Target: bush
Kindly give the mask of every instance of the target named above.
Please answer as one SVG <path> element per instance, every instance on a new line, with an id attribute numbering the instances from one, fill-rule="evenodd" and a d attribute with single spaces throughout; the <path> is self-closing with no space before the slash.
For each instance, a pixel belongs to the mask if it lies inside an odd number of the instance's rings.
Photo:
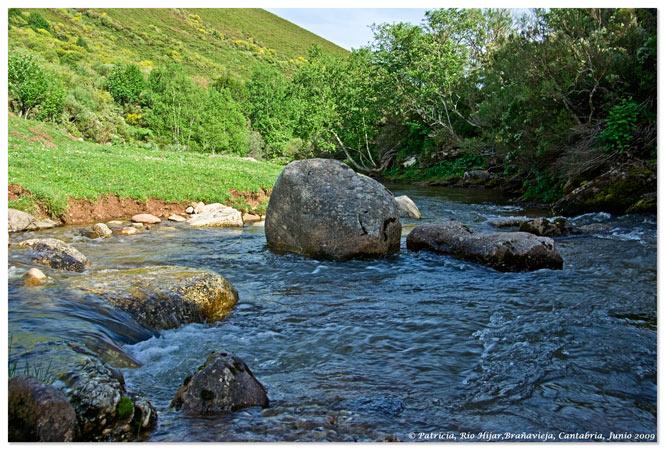
<path id="1" fill-rule="evenodd" d="M 27 21 L 29 26 L 34 30 L 43 29 L 49 31 L 51 27 L 48 21 L 42 16 L 36 12 L 31 12 L 28 17 Z"/>
<path id="2" fill-rule="evenodd" d="M 23 54 L 10 54 L 8 62 L 8 85 L 10 109 L 22 117 L 29 118 L 33 117 L 44 120 L 56 119 L 63 110 L 65 92 L 59 80 L 53 75 L 43 70 L 32 56 Z"/>
<path id="3" fill-rule="evenodd" d="M 108 76 L 106 84 L 106 88 L 113 97 L 116 102 L 122 105 L 138 103 L 141 95 L 145 88 L 145 80 L 139 67 L 135 63 L 122 66 L 116 66 Z"/>
<path id="4" fill-rule="evenodd" d="M 599 134 L 599 140 L 608 152 L 613 151 L 624 153 L 632 143 L 637 126 L 639 108 L 636 102 L 631 99 L 626 99 L 621 102 L 610 109 L 603 131 Z"/>

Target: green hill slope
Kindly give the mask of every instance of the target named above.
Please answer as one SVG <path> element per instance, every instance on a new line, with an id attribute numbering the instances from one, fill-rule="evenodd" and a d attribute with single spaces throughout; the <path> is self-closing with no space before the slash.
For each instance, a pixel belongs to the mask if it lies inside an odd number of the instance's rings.
<path id="1" fill-rule="evenodd" d="M 37 54 L 67 78 L 75 79 L 104 70 L 104 65 L 122 63 L 136 63 L 146 70 L 165 62 L 178 62 L 203 85 L 226 71 L 241 79 L 246 78 L 256 65 L 261 63 L 273 65 L 288 73 L 312 45 L 317 45 L 325 52 L 341 54 L 346 50 L 262 9 L 227 9 L 15 9 L 10 11 L 9 43 L 10 51 L 23 50 Z M 46 22 L 39 21 L 37 17 L 43 18 Z"/>

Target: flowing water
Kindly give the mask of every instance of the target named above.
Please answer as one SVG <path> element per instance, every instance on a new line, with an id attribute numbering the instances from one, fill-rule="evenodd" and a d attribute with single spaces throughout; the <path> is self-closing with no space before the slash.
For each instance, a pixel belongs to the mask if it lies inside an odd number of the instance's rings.
<path id="1" fill-rule="evenodd" d="M 631 433 L 630 439 L 647 439 L 656 433 L 656 216 L 591 214 L 574 219 L 577 224 L 603 222 L 610 225 L 610 232 L 557 238 L 556 243 L 565 261 L 564 271 L 544 270 L 526 273 L 501 273 L 486 267 L 427 252 L 412 253 L 403 248 L 399 255 L 385 259 L 331 262 L 269 252 L 261 226 L 238 230 L 155 227 L 151 232 L 101 241 L 78 237 L 76 227 L 12 235 L 10 241 L 49 235 L 71 241 L 99 268 L 140 266 L 146 264 L 176 264 L 215 270 L 231 281 L 239 292 L 239 302 L 230 318 L 214 325 L 189 325 L 154 336 L 128 318 L 95 298 L 77 296 L 66 288 L 66 278 L 85 275 L 49 272 L 58 281 L 41 288 L 24 288 L 20 276 L 31 265 L 25 253 L 9 250 L 9 325 L 12 359 L 48 365 L 51 372 L 65 365 L 67 351 L 100 353 L 121 350 L 143 364 L 139 369 L 123 369 L 129 389 L 145 394 L 159 410 L 159 428 L 149 437 L 152 441 L 397 440 L 447 439 L 422 433 L 476 433 L 474 440 L 493 439 L 477 433 L 552 433 L 555 439 L 567 437 L 566 433 Z M 243 358 L 268 391 L 272 407 L 247 409 L 221 418 L 189 418 L 167 407 L 180 382 L 214 350 L 227 350 Z M 479 230 L 490 230 L 488 219 L 509 215 L 542 215 L 542 211 L 526 211 L 481 191 L 394 186 L 395 195 L 408 194 L 419 206 L 427 223 L 454 217 Z M 403 218 L 404 236 L 415 221 Z"/>

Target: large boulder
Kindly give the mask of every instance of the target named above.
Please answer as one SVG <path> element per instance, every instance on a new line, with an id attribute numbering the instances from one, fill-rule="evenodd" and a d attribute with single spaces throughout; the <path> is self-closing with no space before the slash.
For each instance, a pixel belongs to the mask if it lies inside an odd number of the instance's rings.
<path id="1" fill-rule="evenodd" d="M 83 272 L 90 264 L 85 255 L 72 246 L 60 240 L 52 238 L 46 238 L 42 239 L 31 239 L 19 242 L 16 247 L 23 248 L 29 248 L 33 253 L 33 261 L 49 266 L 55 269 L 61 269 L 78 272 Z"/>
<path id="2" fill-rule="evenodd" d="M 265 388 L 255 377 L 246 364 L 239 358 L 229 353 L 223 352 L 212 352 L 208 357 L 205 363 L 198 369 L 196 373 L 186 378 L 172 401 L 171 406 L 189 415 L 204 416 L 220 415 L 241 409 L 254 406 L 267 407 L 269 402 Z"/>
<path id="3" fill-rule="evenodd" d="M 131 314 L 139 324 L 157 330 L 175 328 L 187 323 L 214 322 L 227 316 L 237 302 L 238 296 L 236 289 L 223 277 L 212 271 L 176 266 L 147 266 L 140 268 L 97 271 L 86 277 L 78 277 L 72 281 L 72 286 L 83 291 L 92 293 L 106 300 L 115 306 Z"/>
<path id="4" fill-rule="evenodd" d="M 325 159 L 311 159 L 292 162 L 286 166 L 277 180 L 270 198 L 265 221 L 265 232 L 268 245 L 272 250 L 292 252 L 319 258 L 345 259 L 364 256 L 383 256 L 399 251 L 401 232 L 398 205 L 390 191 L 373 179 L 356 173 L 346 165 L 338 161 Z"/>
<path id="5" fill-rule="evenodd" d="M 204 206 L 199 205 L 195 208 L 196 214 L 186 221 L 192 226 L 197 227 L 242 227 L 243 225 L 242 213 L 234 208 L 223 205 L 219 203 L 212 203 L 214 204 L 202 205 Z"/>
<path id="6" fill-rule="evenodd" d="M 409 250 L 430 250 L 487 265 L 501 271 L 527 271 L 545 268 L 554 269 L 563 269 L 563 260 L 557 250 L 552 239 L 522 232 L 475 233 L 460 222 L 449 221 L 445 223 L 418 226 L 408 235 L 406 243 Z"/>
<path id="7" fill-rule="evenodd" d="M 80 429 L 80 440 L 89 441 L 133 441 L 141 438 L 148 432 L 155 428 L 157 421 L 157 414 L 155 409 L 148 400 L 136 394 L 128 392 L 125 386 L 124 378 L 120 372 L 107 366 L 95 358 L 88 358 L 62 378 L 66 386 L 65 392 L 76 413 Z"/>
<path id="8" fill-rule="evenodd" d="M 45 385 L 33 378 L 27 377 L 14 377 L 9 380 L 8 387 L 8 433 L 9 441 L 16 442 L 70 442 L 76 439 L 78 426 L 76 414 L 63 392 L 51 385 Z"/>
<path id="9" fill-rule="evenodd" d="M 403 195 L 394 198 L 397 203 L 399 208 L 400 216 L 403 217 L 408 217 L 416 219 L 421 219 L 422 215 L 417 206 L 408 196 Z"/>

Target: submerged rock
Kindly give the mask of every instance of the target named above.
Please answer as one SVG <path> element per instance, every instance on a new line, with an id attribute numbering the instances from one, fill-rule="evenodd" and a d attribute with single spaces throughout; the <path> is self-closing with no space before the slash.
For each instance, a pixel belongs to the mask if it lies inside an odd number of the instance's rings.
<path id="1" fill-rule="evenodd" d="M 151 214 L 145 213 L 141 214 L 137 214 L 133 216 L 132 216 L 131 220 L 136 223 L 151 224 L 159 223 L 162 221 L 156 216 Z"/>
<path id="2" fill-rule="evenodd" d="M 23 241 L 16 245 L 20 248 L 28 248 L 34 253 L 32 261 L 49 266 L 55 269 L 61 269 L 79 272 L 83 272 L 90 264 L 85 255 L 72 246 L 60 240 L 52 238 L 47 238 L 43 239 L 31 239 Z"/>
<path id="3" fill-rule="evenodd" d="M 265 225 L 267 243 L 272 250 L 293 252 L 312 257 L 339 259 L 366 256 L 383 256 L 399 251 L 401 232 L 398 206 L 390 191 L 373 179 L 356 173 L 346 165 L 338 161 L 325 159 L 311 159 L 292 162 L 286 166 L 277 180 L 272 192 L 267 211 Z"/>
<path id="4" fill-rule="evenodd" d="M 265 388 L 255 377 L 247 365 L 238 357 L 226 352 L 212 352 L 208 357 L 205 363 L 198 369 L 196 373 L 186 378 L 171 402 L 171 406 L 187 414 L 204 416 L 219 415 L 245 408 L 254 406 L 267 407 L 269 402 Z"/>
<path id="5" fill-rule="evenodd" d="M 132 235 L 137 233 L 138 232 L 137 228 L 130 226 L 120 228 L 117 232 L 121 235 Z"/>
<path id="6" fill-rule="evenodd" d="M 106 300 L 115 306 L 131 314 L 139 324 L 157 330 L 175 328 L 188 323 L 214 322 L 222 319 L 228 315 L 238 300 L 237 291 L 226 279 L 215 272 L 178 266 L 148 266 L 140 268 L 97 271 L 84 278 L 80 277 L 72 281 L 72 286 L 83 291 L 92 293 Z"/>
<path id="7" fill-rule="evenodd" d="M 563 260 L 556 249 L 552 239 L 523 232 L 475 233 L 460 222 L 450 221 L 444 223 L 418 226 L 408 235 L 406 243 L 409 250 L 430 250 L 487 265 L 501 271 L 527 271 L 545 268 L 554 269 L 563 269 Z"/>
<path id="8" fill-rule="evenodd" d="M 78 428 L 76 413 L 63 392 L 50 385 L 45 385 L 33 378 L 27 377 L 14 377 L 9 380 L 8 387 L 8 437 L 11 442 L 70 442 L 76 439 Z"/>
<path id="9" fill-rule="evenodd" d="M 30 268 L 24 276 L 24 284 L 27 286 L 39 286 L 45 284 L 47 281 L 47 276 L 40 270 L 36 268 Z"/>
<path id="10" fill-rule="evenodd" d="M 95 223 L 91 228 L 88 237 L 95 238 L 106 238 L 112 236 L 113 232 L 109 226 L 103 223 Z"/>
<path id="11" fill-rule="evenodd" d="M 149 401 L 140 396 L 127 391 L 122 374 L 118 371 L 110 368 L 95 358 L 88 358 L 72 371 L 64 376 L 63 380 L 66 386 L 65 392 L 76 413 L 80 428 L 80 440 L 89 441 L 132 441 L 140 439 L 140 433 L 145 433 L 153 429 L 157 422 L 157 415 L 156 411 Z"/>
<path id="12" fill-rule="evenodd" d="M 571 227 L 569 227 L 565 218 L 559 217 L 554 219 L 538 218 L 522 222 L 519 227 L 520 231 L 542 236 L 553 237 L 565 235 L 571 233 Z"/>
<path id="13" fill-rule="evenodd" d="M 198 227 L 243 227 L 242 213 L 234 208 L 217 203 L 211 204 L 196 208 L 197 213 L 187 221 L 191 226 Z"/>
<path id="14" fill-rule="evenodd" d="M 397 202 L 399 209 L 401 217 L 408 217 L 416 219 L 421 219 L 422 216 L 418 208 L 411 198 L 405 195 L 401 196 L 395 197 L 395 201 Z"/>

